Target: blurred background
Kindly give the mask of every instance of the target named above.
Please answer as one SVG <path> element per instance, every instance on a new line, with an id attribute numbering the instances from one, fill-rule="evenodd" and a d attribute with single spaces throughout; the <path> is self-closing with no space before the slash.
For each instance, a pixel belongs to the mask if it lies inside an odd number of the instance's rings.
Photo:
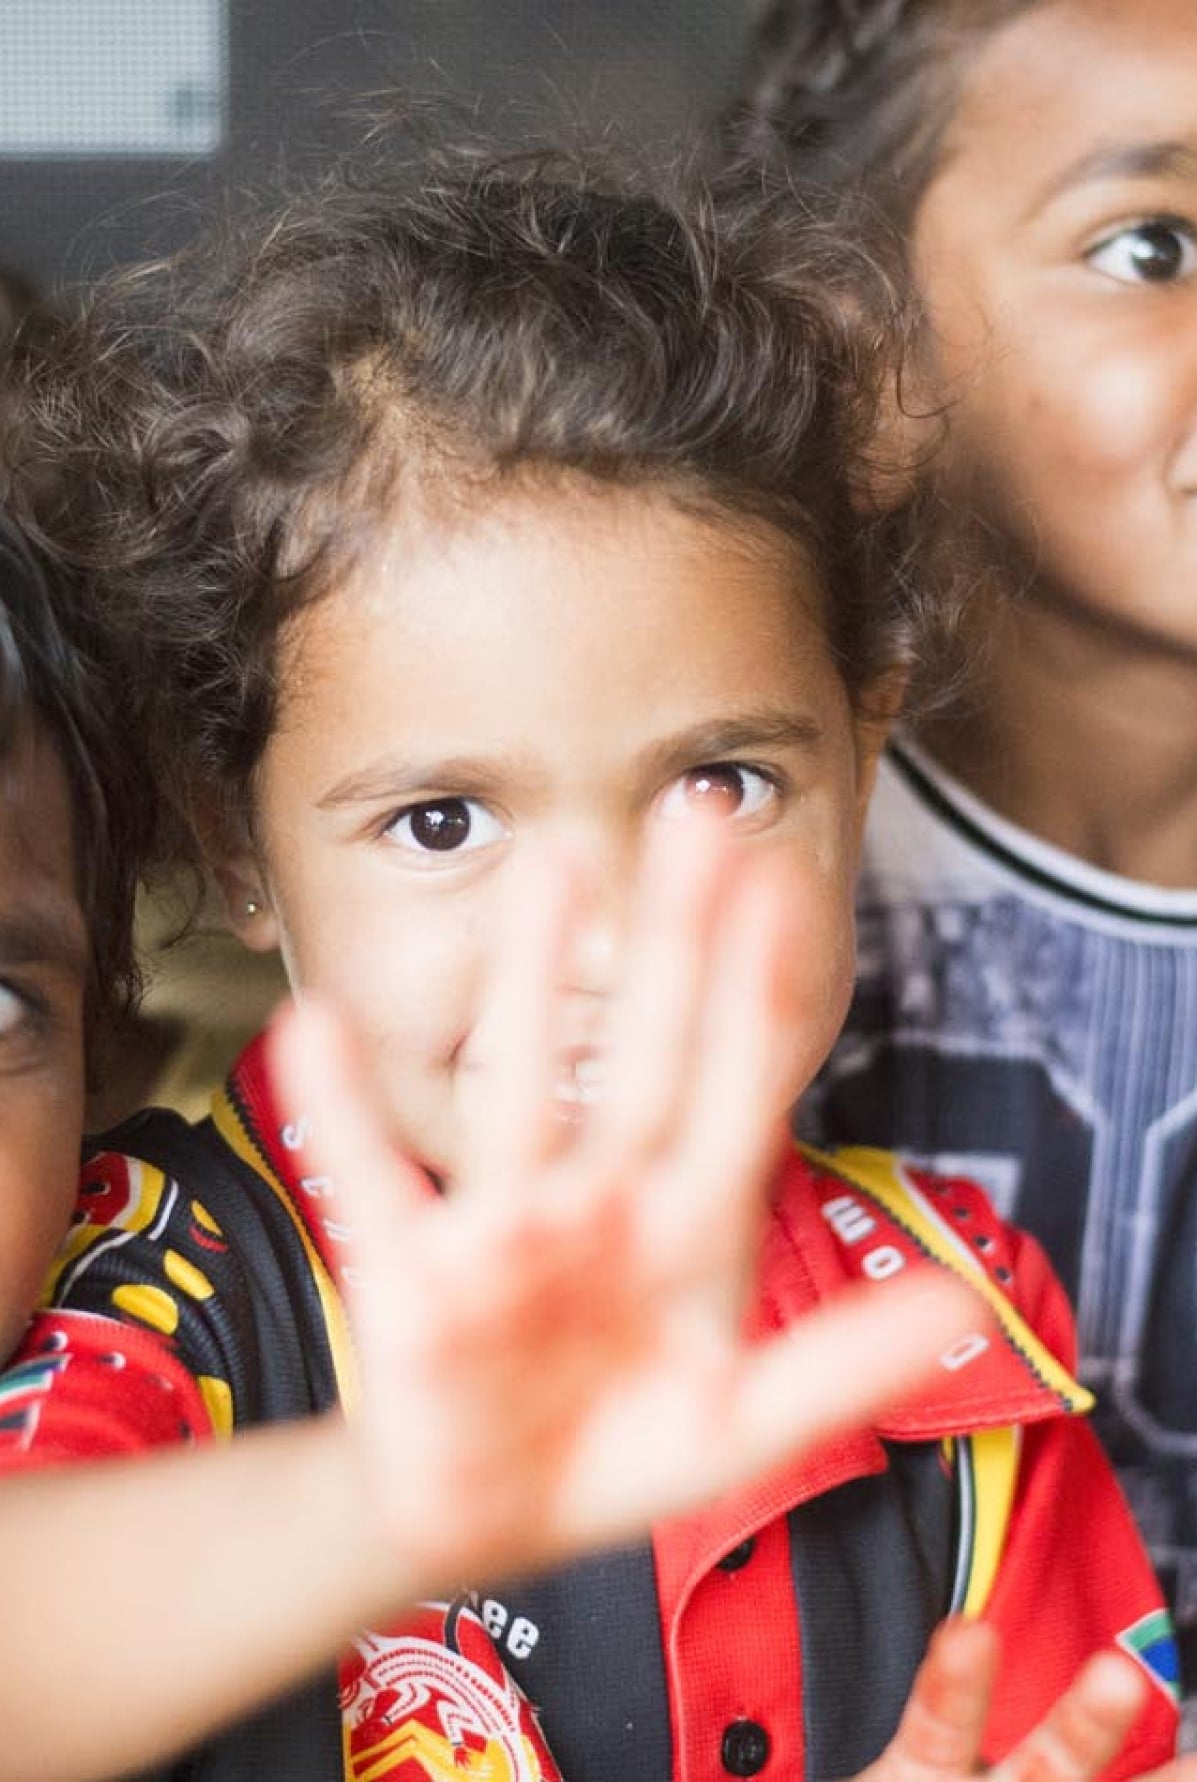
<path id="1" fill-rule="evenodd" d="M 197 206 L 287 170 L 301 172 L 359 136 L 368 113 L 386 92 L 451 101 L 458 114 L 477 118 L 513 144 L 566 126 L 616 127 L 622 140 L 653 143 L 684 132 L 731 92 L 745 39 L 750 0 L 0 0 L 0 263 L 52 293 L 117 263 L 168 250 L 194 233 Z"/>

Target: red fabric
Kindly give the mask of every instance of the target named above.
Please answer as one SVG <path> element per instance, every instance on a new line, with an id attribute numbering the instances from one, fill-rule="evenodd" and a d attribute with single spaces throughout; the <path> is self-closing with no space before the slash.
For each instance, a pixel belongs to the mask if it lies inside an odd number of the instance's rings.
<path id="1" fill-rule="evenodd" d="M 881 1433 L 898 1440 L 1019 1424 L 1024 1432 L 1016 1498 L 999 1575 L 984 1615 L 1002 1634 L 1004 1665 L 985 1739 L 987 1761 L 996 1762 L 1045 1714 L 1085 1660 L 1162 1604 L 1159 1590 L 1108 1462 L 1083 1419 L 1061 1415 L 1059 1399 L 1037 1376 L 1016 1338 L 983 1313 L 977 1326 L 991 1341 L 972 1371 L 946 1373 L 913 1402 L 885 1415 Z M 717 1778 L 715 1727 L 742 1714 L 767 1726 L 780 1761 L 767 1774 L 801 1774 L 801 1663 L 784 1538 L 781 1510 L 886 1463 L 876 1434 L 863 1432 L 837 1439 L 764 1483 L 658 1532 L 655 1541 L 663 1620 L 671 1673 L 671 1720 L 679 1755 L 678 1776 Z M 845 1191 L 840 1177 L 807 1169 L 796 1156 L 777 1189 L 774 1222 L 766 1241 L 756 1327 L 780 1328 L 851 1278 L 863 1279 L 860 1246 L 839 1241 L 820 1211 Z M 1011 1300 L 1056 1358 L 1070 1365 L 1076 1344 L 1066 1297 L 1035 1240 L 1003 1226 L 979 1188 L 915 1174 L 918 1185 L 946 1202 L 974 1236 L 989 1240 L 980 1251 L 989 1278 L 1009 1277 Z M 1111 1778 L 1134 1777 L 1167 1760 L 1176 1745 L 1177 1709 L 1170 1695 L 1154 1681 L 1150 1698 L 1127 1746 L 1106 1773 Z M 918 1245 L 871 1200 L 868 1243 L 893 1245 L 912 1267 L 924 1259 Z M 750 1578 L 759 1624 L 744 1612 L 745 1573 L 720 1574 L 716 1561 L 753 1531 L 758 1537 Z"/>
<path id="2" fill-rule="evenodd" d="M 340 1666 L 340 1701 L 345 1724 L 347 1782 L 418 1782 L 455 1773 L 497 1778 L 530 1778 L 532 1782 L 563 1782 L 543 1738 L 533 1709 L 506 1672 L 492 1642 L 469 1603 L 460 1601 L 444 1606 L 426 1606 L 412 1613 L 393 1634 L 369 1634 L 354 1642 Z"/>
<path id="3" fill-rule="evenodd" d="M 737 1721 L 750 1720 L 767 1729 L 770 1742 L 768 1775 L 801 1777 L 805 1772 L 801 1652 L 789 1563 L 788 1529 L 785 1520 L 777 1517 L 756 1531 L 752 1555 L 741 1569 L 721 1570 L 716 1562 L 737 1543 L 720 1544 L 720 1538 L 691 1551 L 675 1530 L 659 1530 L 654 1545 L 670 1687 L 670 1716 L 676 1777 L 726 1782 L 720 1758 L 720 1730 Z"/>
<path id="4" fill-rule="evenodd" d="M 12 1368 L 0 1376 L 0 1472 L 31 1470 L 86 1459 L 136 1453 L 155 1447 L 208 1438 L 213 1431 L 197 1382 L 161 1338 L 150 1332 L 87 1314 L 63 1311 L 38 1315 Z"/>
<path id="5" fill-rule="evenodd" d="M 1072 1679 L 1085 1656 L 1110 1645 L 1149 1610 L 1157 1588 L 1104 1455 L 1087 1424 L 1073 1419 L 1068 1425 L 1042 1424 L 1025 1433 L 1018 1494 L 1001 1569 L 984 1617 L 1003 1633 L 1004 1674 L 985 1733 L 986 1756 L 993 1761 L 1014 1747 Z M 1146 1708 L 1124 1749 L 1105 1774 L 1129 1778 L 1149 1772 L 1172 1754 L 1177 1732 L 1177 1707 L 1169 1694 L 1153 1682 Z"/>

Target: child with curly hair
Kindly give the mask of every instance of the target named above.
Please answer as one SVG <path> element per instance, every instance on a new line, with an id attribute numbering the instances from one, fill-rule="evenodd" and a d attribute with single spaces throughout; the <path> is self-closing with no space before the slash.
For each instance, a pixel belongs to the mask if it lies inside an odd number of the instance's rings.
<path id="1" fill-rule="evenodd" d="M 912 406 L 942 413 L 944 493 L 957 513 L 977 513 L 988 536 L 988 575 L 969 628 L 984 641 L 984 671 L 954 710 L 905 730 L 880 769 L 860 891 L 861 975 L 844 1037 L 804 1115 L 808 1134 L 869 1140 L 980 1178 L 1006 1214 L 1039 1236 L 1077 1305 L 1082 1377 L 1097 1395 L 1096 1421 L 1176 1611 L 1197 1743 L 1197 1318 L 1191 1260 L 1197 1240 L 1197 624 L 1194 620 L 1197 344 L 1197 33 L 1189 0 L 774 0 L 763 6 L 736 132 L 739 146 L 878 205 L 903 230 L 926 321 L 910 375 Z"/>

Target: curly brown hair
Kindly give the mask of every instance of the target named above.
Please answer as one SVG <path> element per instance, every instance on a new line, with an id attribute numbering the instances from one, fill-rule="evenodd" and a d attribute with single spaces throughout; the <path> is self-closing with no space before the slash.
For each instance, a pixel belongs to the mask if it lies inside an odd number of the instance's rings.
<path id="1" fill-rule="evenodd" d="M 70 791 L 78 888 L 90 944 L 89 1027 L 94 1042 L 96 1019 L 123 1013 L 138 988 L 132 931 L 138 871 L 150 851 L 155 815 L 138 738 L 123 722 L 121 677 L 106 629 L 76 588 L 39 557 L 10 517 L 0 513 L 0 765 L 13 759 L 30 721 L 51 740 L 66 773 Z"/>
<path id="2" fill-rule="evenodd" d="M 464 151 L 425 158 L 418 173 L 380 161 L 350 164 L 278 213 L 172 263 L 144 269 L 109 286 L 33 382 L 23 435 L 13 443 L 18 480 L 36 486 L 39 465 L 53 461 L 55 500 L 38 505 L 40 535 L 92 583 L 96 604 L 123 633 L 138 716 L 154 738 L 160 778 L 186 816 L 198 790 L 248 815 L 253 774 L 273 725 L 278 633 L 300 604 L 325 592 L 368 547 L 372 526 L 417 481 L 434 477 L 464 497 L 512 474 L 574 475 L 618 485 L 651 485 L 702 512 L 771 524 L 797 543 L 827 590 L 827 625 L 849 689 L 861 699 L 887 669 L 938 663 L 959 602 L 955 576 L 927 574 L 929 501 L 905 466 L 878 501 L 872 456 L 881 420 L 890 418 L 904 315 L 898 285 L 856 224 L 761 174 L 715 182 L 629 174 L 566 156 L 494 158 Z"/>
<path id="3" fill-rule="evenodd" d="M 896 225 L 907 227 L 937 166 L 969 60 L 989 35 L 1035 4 L 1037 0 L 759 0 L 755 30 L 740 95 L 723 121 L 722 146 L 733 158 L 788 160 L 804 177 L 832 188 L 865 190 Z"/>

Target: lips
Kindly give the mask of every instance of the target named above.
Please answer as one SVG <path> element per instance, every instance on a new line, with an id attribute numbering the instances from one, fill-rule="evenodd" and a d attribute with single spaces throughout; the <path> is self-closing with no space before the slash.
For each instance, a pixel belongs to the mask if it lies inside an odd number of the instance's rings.
<path id="1" fill-rule="evenodd" d="M 551 1092 L 552 1104 L 563 1120 L 575 1120 L 603 1099 L 609 1072 L 607 1060 L 601 1052 L 591 1047 L 578 1047 L 558 1053 L 555 1059 Z M 456 1074 L 463 1084 L 475 1085 L 488 1074 L 489 1060 L 482 1052 L 462 1049 L 457 1055 Z"/>
<path id="2" fill-rule="evenodd" d="M 594 1105 L 602 1099 L 606 1083 L 607 1071 L 606 1062 L 602 1055 L 594 1052 L 582 1052 L 564 1057 L 554 1083 L 553 1096 L 555 1103 L 564 1110 L 582 1109 Z"/>

